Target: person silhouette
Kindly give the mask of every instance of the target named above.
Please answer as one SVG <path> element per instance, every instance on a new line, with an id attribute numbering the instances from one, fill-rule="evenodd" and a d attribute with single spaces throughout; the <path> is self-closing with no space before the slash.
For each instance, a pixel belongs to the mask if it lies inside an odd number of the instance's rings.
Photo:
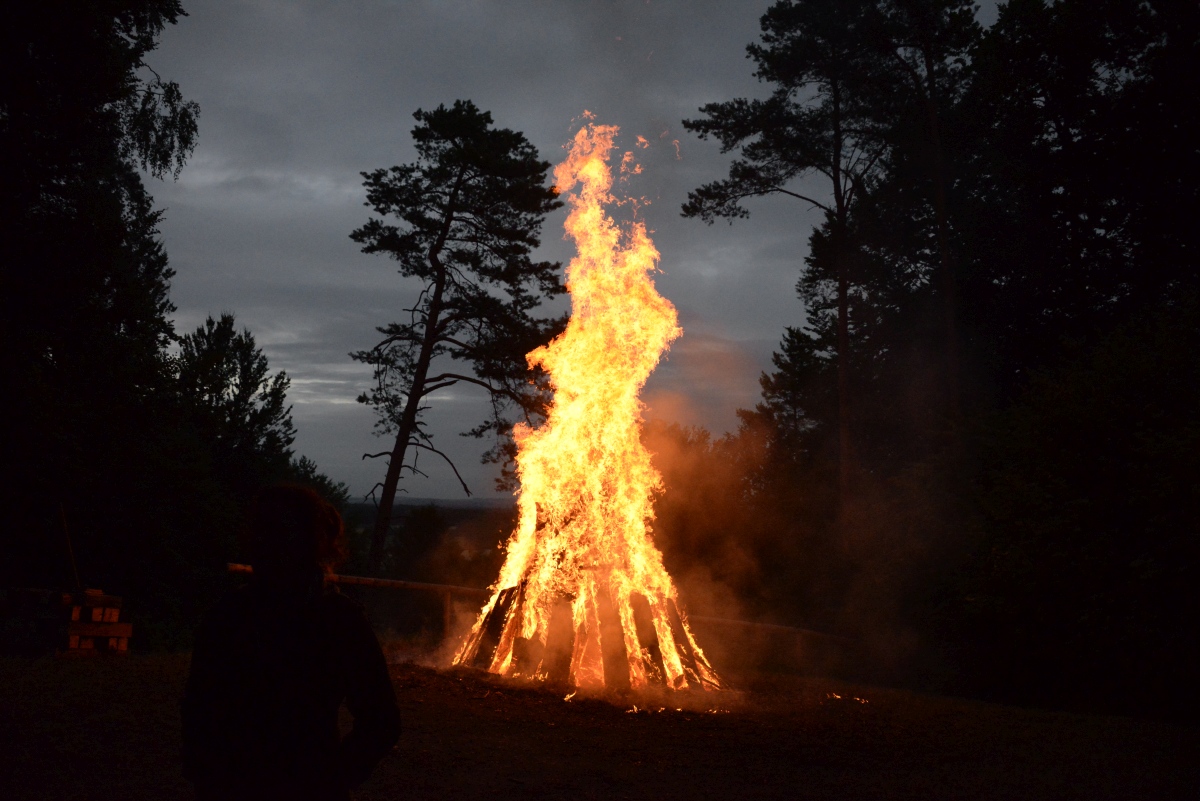
<path id="1" fill-rule="evenodd" d="M 198 629 L 182 705 L 184 775 L 195 784 L 198 800 L 276 799 L 328 801 L 351 799 L 351 788 L 364 781 L 400 736 L 400 716 L 383 653 L 360 605 L 339 593 L 326 577 L 345 556 L 344 526 L 338 511 L 309 488 L 279 484 L 265 489 L 255 499 L 250 518 L 251 582 L 223 598 L 205 617 Z M 353 718 L 353 729 L 344 739 L 339 734 L 338 713 L 343 702 Z"/>

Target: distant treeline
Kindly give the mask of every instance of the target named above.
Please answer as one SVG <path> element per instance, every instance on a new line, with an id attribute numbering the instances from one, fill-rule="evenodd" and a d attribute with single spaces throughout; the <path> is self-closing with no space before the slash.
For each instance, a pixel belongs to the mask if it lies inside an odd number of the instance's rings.
<path id="1" fill-rule="evenodd" d="M 502 547 L 514 530 L 517 518 L 515 504 L 475 505 L 447 505 L 444 501 L 400 502 L 393 507 L 390 532 L 380 568 L 373 571 L 368 564 L 370 539 L 376 516 L 376 506 L 370 503 L 349 503 L 346 509 L 351 557 L 341 569 L 343 573 L 486 589 L 497 579 L 504 554 Z"/>
<path id="2" fill-rule="evenodd" d="M 340 504 L 347 491 L 320 474 L 314 463 L 295 454 L 286 374 L 271 373 L 251 334 L 225 314 L 182 336 L 173 328 L 168 290 L 172 272 L 156 229 L 162 213 L 154 209 L 140 171 L 160 178 L 177 175 L 196 140 L 199 109 L 143 62 L 163 29 L 183 13 L 177 0 L 131 0 L 106 4 L 63 2 L 8 4 L 0 15 L 0 271 L 0 365 L 6 402 L 2 416 L 4 536 L 0 537 L 0 586 L 74 587 L 67 532 L 82 584 L 125 597 L 135 626 L 134 647 L 161 646 L 187 641 L 191 625 L 224 585 L 224 562 L 235 553 L 244 506 L 261 485 L 283 479 L 311 484 Z"/>
<path id="3" fill-rule="evenodd" d="M 859 637 L 873 646 L 877 676 L 998 699 L 1094 710 L 1193 716 L 1199 711 L 1200 481 L 1200 36 L 1200 5 L 1156 0 L 1011 0 L 988 29 L 976 24 L 973 4 L 954 0 L 785 0 L 770 7 L 750 54 L 770 98 L 713 103 L 685 125 L 738 156 L 727 178 L 695 190 L 683 213 L 707 219 L 746 217 L 746 199 L 824 207 L 797 285 L 805 316 L 785 332 L 756 409 L 742 411 L 739 431 L 718 441 L 678 428 L 652 430 L 667 476 L 657 529 L 677 568 L 710 571 L 757 612 Z"/>

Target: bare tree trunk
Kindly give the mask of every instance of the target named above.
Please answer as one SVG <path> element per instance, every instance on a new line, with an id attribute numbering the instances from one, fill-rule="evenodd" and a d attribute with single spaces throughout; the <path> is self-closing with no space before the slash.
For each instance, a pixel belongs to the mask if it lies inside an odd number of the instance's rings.
<path id="1" fill-rule="evenodd" d="M 400 474 L 406 454 L 408 443 L 415 421 L 410 419 L 409 411 L 407 407 L 400 423 L 396 441 L 390 456 L 378 503 L 368 558 L 368 572 L 375 574 L 381 572 L 384 549 L 391 521 L 392 512 Z M 410 397 L 420 397 L 414 394 Z"/>
<path id="2" fill-rule="evenodd" d="M 434 289 L 425 315 L 423 340 L 408 398 L 398 428 L 396 442 L 390 455 L 378 505 L 368 558 L 368 569 L 373 572 L 380 572 L 398 483 L 410 440 L 416 431 L 417 421 L 435 346 L 439 337 L 438 328 L 448 273 L 440 259 L 440 254 L 450 233 L 455 217 L 456 201 L 464 179 L 464 172 L 460 171 L 447 200 L 439 237 L 429 250 L 428 259 L 434 275 Z"/>
<path id="3" fill-rule="evenodd" d="M 410 391 L 398 428 L 397 438 L 389 459 L 387 471 L 382 485 L 368 557 L 368 569 L 377 574 L 382 568 L 383 554 L 391 521 L 392 512 L 398 483 L 410 440 L 415 432 L 417 418 L 438 334 L 437 330 L 445 284 L 445 274 L 436 253 L 430 253 L 430 261 L 435 267 L 437 277 L 425 321 L 424 336 Z"/>
<path id="4" fill-rule="evenodd" d="M 838 405 L 838 510 L 844 538 L 847 534 L 845 529 L 850 499 L 852 478 L 851 413 L 849 371 L 850 347 L 848 326 L 849 304 L 849 283 L 845 236 L 848 223 L 848 211 L 844 192 L 841 160 L 842 146 L 840 123 L 840 95 L 836 81 L 831 89 L 834 108 L 833 123 L 833 154 L 831 176 L 833 180 L 835 204 L 835 216 L 833 234 L 833 255 L 837 280 L 837 381 Z"/>
<path id="5" fill-rule="evenodd" d="M 838 287 L 837 345 L 838 349 L 837 377 L 838 397 L 838 483 L 840 516 L 845 519 L 850 497 L 852 474 L 852 458 L 850 412 L 849 362 L 850 349 L 848 327 L 848 289 L 847 260 L 842 250 L 844 238 L 840 232 L 835 237 L 835 253 Z"/>
<path id="6" fill-rule="evenodd" d="M 926 92 L 926 102 L 929 119 L 931 145 L 933 149 L 934 204 L 937 223 L 937 237 L 940 259 L 940 282 L 943 296 L 944 332 L 945 337 L 947 410 L 950 420 L 955 423 L 961 416 L 960 388 L 959 341 L 957 325 L 957 283 L 953 262 L 950 255 L 944 158 L 940 138 L 940 127 L 932 48 L 927 45 L 923 49 L 927 85 Z"/>

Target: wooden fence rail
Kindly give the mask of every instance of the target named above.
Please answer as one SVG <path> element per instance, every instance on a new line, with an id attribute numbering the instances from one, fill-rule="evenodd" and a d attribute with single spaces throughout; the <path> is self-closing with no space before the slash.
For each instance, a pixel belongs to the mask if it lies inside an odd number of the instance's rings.
<path id="1" fill-rule="evenodd" d="M 486 589 L 399 580 L 336 574 L 332 574 L 327 577 L 332 583 L 382 588 L 405 589 L 432 592 L 441 596 L 443 603 L 443 615 L 444 633 L 449 635 L 452 619 L 452 600 L 454 596 L 477 598 L 482 601 L 490 597 L 491 592 Z M 248 564 L 228 563 L 228 571 L 232 573 L 253 574 L 253 568 Z"/>
<path id="2" fill-rule="evenodd" d="M 447 635 L 450 631 L 452 603 L 453 596 L 485 600 L 491 596 L 491 590 L 479 588 L 348 575 L 332 574 L 327 578 L 334 583 L 372 587 L 416 590 L 436 593 L 442 597 L 444 630 Z M 846 644 L 854 644 L 851 639 L 812 630 L 776 624 L 752 622 L 734 619 L 704 616 L 689 616 L 690 620 L 698 623 L 723 627 L 738 627 L 810 637 Z M 254 570 L 249 564 L 228 563 L 229 573 L 251 574 Z"/>

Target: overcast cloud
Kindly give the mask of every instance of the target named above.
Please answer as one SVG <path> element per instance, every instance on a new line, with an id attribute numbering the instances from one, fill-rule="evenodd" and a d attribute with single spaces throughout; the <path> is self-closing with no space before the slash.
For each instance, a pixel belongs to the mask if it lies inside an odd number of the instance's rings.
<path id="1" fill-rule="evenodd" d="M 602 123 L 620 125 L 627 150 L 639 134 L 653 144 L 638 156 L 646 170 L 628 189 L 652 202 L 643 212 L 662 257 L 658 288 L 678 308 L 684 333 L 646 386 L 647 416 L 706 427 L 718 435 L 736 426 L 735 410 L 757 401 L 757 375 L 766 369 L 785 326 L 801 324 L 803 310 L 793 291 L 816 214 L 800 203 L 769 199 L 753 205 L 751 220 L 709 227 L 678 215 L 689 189 L 724 175 L 729 158 L 684 132 L 680 124 L 706 102 L 763 94 L 745 54 L 769 0 L 465 0 L 310 2 L 275 0 L 184 0 L 189 15 L 165 33 L 150 63 L 201 105 L 199 145 L 177 183 L 151 182 L 150 190 L 167 213 L 161 230 L 176 274 L 172 290 L 179 332 L 191 331 L 208 315 L 232 311 L 268 354 L 272 368 L 289 373 L 298 450 L 361 495 L 382 477 L 383 465 L 359 457 L 390 446 L 372 435 L 373 412 L 353 400 L 370 382 L 370 372 L 346 354 L 375 344 L 375 327 L 398 318 L 415 295 L 386 258 L 361 254 L 347 235 L 368 218 L 359 172 L 412 161 L 413 111 L 467 98 L 491 113 L 497 125 L 523 131 L 548 161 L 558 162 L 585 108 Z M 457 389 L 437 398 L 427 420 L 441 447 L 453 456 L 473 492 L 490 497 L 495 469 L 478 464 L 485 444 L 456 435 L 484 417 L 486 407 L 477 391 Z M 420 465 L 430 476 L 402 483 L 412 497 L 463 497 L 449 469 L 431 460 Z M 547 219 L 541 257 L 565 261 L 572 255 L 561 234 L 565 210 Z"/>

